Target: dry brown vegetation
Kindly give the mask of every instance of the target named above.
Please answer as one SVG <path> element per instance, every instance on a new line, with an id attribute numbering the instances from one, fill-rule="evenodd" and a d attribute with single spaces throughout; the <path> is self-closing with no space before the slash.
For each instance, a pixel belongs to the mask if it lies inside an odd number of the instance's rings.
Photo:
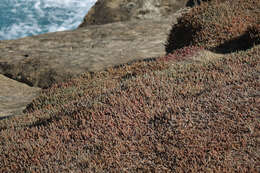
<path id="1" fill-rule="evenodd" d="M 24 116 L 0 120 L 0 172 L 102 172 L 260 172 L 260 46 L 256 40 L 252 47 L 219 56 L 197 63 L 189 61 L 193 57 L 198 55 L 204 48 L 209 48 L 205 44 L 183 47 L 164 57 L 153 58 L 142 61 L 137 61 L 104 70 L 100 72 L 83 74 L 79 77 L 60 84 L 56 84 L 42 92 L 42 94 L 29 105 Z M 252 39 L 259 39 L 259 25 L 255 25 L 250 29 L 246 29 Z M 195 7 L 199 10 L 206 7 Z M 243 2 L 254 2 L 247 0 Z"/>
<path id="2" fill-rule="evenodd" d="M 255 23 L 259 23 L 260 11 L 260 1 L 254 0 L 227 0 L 221 4 L 219 0 L 213 0 L 208 3 L 203 3 L 202 5 L 192 9 L 190 13 L 185 14 L 180 18 L 178 19 L 178 23 L 173 26 L 168 38 L 166 45 L 166 52 L 171 53 L 172 51 L 189 45 L 202 46 L 206 48 L 219 51 L 224 53 L 242 49 L 246 49 L 250 47 L 254 41 L 253 39 L 246 34 L 249 29 L 254 25 L 259 28 Z"/>

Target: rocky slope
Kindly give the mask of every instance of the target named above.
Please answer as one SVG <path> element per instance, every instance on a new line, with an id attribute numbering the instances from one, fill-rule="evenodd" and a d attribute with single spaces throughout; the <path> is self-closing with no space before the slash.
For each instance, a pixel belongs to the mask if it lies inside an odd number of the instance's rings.
<path id="1" fill-rule="evenodd" d="M 164 44 L 172 22 L 175 18 L 173 14 L 173 17 L 162 20 L 144 20 L 141 22 L 136 21 L 120 22 L 115 24 L 95 25 L 71 31 L 44 34 L 37 36 L 24 38 L 17 40 L 4 41 L 0 42 L 0 47 L 2 50 L 0 53 L 0 73 L 31 86 L 37 86 L 43 88 L 49 87 L 51 84 L 63 81 L 69 77 L 80 74 L 85 71 L 95 71 L 103 69 L 106 67 L 125 63 L 131 60 L 152 57 L 157 57 L 165 54 L 164 48 Z"/>
<path id="2" fill-rule="evenodd" d="M 150 19 L 134 20 L 102 25 L 94 25 L 86 27 L 82 27 L 76 30 L 44 34 L 38 36 L 28 37 L 16 40 L 0 41 L 0 74 L 28 85 L 26 88 L 35 87 L 46 88 L 55 83 L 62 82 L 69 78 L 80 74 L 87 71 L 96 71 L 101 70 L 107 67 L 125 63 L 133 60 L 160 56 L 165 54 L 164 45 L 168 33 L 172 24 L 181 13 L 187 11 L 184 9 L 167 17 Z M 31 88 L 32 95 L 25 93 L 17 87 L 21 83 L 12 83 L 16 89 L 10 92 L 10 87 L 5 87 L 7 79 L 2 77 L 0 80 L 1 95 L 0 104 L 5 105 L 0 108 L 0 116 L 13 115 L 14 112 L 21 112 L 25 105 L 32 100 L 35 93 L 35 88 Z M 15 100 L 19 103 L 4 101 L 7 99 Z M 5 99 L 1 96 L 5 93 Z"/>

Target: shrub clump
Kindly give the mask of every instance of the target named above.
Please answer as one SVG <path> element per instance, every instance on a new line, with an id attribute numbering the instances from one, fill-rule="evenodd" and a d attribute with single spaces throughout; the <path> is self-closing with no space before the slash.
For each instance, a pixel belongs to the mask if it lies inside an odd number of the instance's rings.
<path id="1" fill-rule="evenodd" d="M 178 19 L 178 23 L 173 25 L 169 35 L 166 43 L 165 48 L 167 54 L 171 53 L 172 51 L 189 45 L 200 46 L 210 49 L 217 47 L 229 41 L 237 38 L 244 34 L 248 29 L 251 26 L 258 22 L 260 14 L 260 0 L 241 0 L 233 1 L 229 0 L 222 2 L 217 0 L 213 0 L 207 3 L 203 3 L 199 6 L 192 8 L 190 12 L 185 14 L 180 18 Z M 240 46 L 239 45 L 239 40 L 237 40 L 236 45 Z"/>

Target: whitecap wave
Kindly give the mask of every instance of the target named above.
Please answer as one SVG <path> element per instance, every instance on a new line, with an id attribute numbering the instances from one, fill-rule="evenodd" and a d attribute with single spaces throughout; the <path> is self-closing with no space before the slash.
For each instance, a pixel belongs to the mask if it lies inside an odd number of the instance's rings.
<path id="1" fill-rule="evenodd" d="M 49 32 L 54 32 L 58 31 L 71 30 L 77 28 L 90 8 L 94 5 L 97 0 L 0 0 L 0 40 L 7 40 L 20 38 L 22 37 L 36 35 Z"/>

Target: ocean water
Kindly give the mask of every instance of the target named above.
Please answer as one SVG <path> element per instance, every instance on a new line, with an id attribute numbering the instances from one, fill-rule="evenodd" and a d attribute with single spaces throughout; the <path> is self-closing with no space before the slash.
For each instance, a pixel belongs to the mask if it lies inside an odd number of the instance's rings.
<path id="1" fill-rule="evenodd" d="M 97 0 L 0 0 L 0 40 L 5 40 L 16 39 L 28 36 L 36 35 L 44 33 L 53 32 L 59 31 L 70 30 L 77 28 L 90 8 L 94 5 Z"/>

